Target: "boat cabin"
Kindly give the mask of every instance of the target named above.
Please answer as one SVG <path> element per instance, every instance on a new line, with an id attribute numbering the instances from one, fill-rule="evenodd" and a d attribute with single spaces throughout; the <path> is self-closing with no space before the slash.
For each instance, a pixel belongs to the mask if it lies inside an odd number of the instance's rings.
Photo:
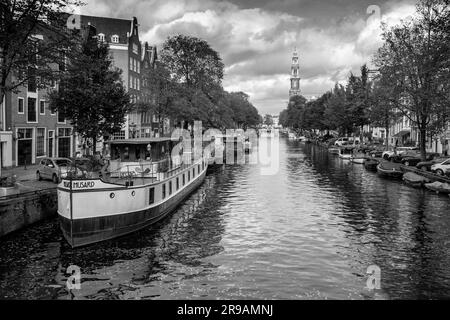
<path id="1" fill-rule="evenodd" d="M 109 156 L 111 160 L 119 160 L 123 162 L 152 161 L 159 161 L 169 156 L 173 146 L 179 142 L 177 141 L 173 141 L 168 137 L 155 137 L 151 138 L 123 139 L 109 140 L 107 149 L 109 152 Z"/>

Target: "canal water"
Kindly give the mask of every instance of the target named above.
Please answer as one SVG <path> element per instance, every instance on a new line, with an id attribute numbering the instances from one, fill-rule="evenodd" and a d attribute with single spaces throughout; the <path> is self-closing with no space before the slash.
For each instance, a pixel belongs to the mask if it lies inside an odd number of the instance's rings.
<path id="1" fill-rule="evenodd" d="M 450 298 L 450 198 L 411 188 L 401 182 L 384 179 L 358 165 L 352 165 L 328 153 L 322 148 L 280 138 L 278 171 L 272 175 L 261 175 L 261 165 L 233 165 L 208 175 L 204 184 L 167 219 L 147 229 L 119 239 L 79 249 L 71 249 L 62 237 L 56 219 L 42 223 L 0 240 L 0 299 L 7 299 L 229 299 L 391 299 Z M 81 269 L 81 288 L 69 294 L 66 288 L 67 269 L 72 264 Z M 373 265 L 380 267 L 380 290 L 366 289 L 368 267 Z"/>

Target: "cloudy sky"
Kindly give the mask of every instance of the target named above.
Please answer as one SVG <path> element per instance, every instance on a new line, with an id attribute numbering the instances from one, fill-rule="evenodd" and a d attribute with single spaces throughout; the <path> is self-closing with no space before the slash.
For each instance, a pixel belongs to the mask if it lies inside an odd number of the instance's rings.
<path id="1" fill-rule="evenodd" d="M 208 41 L 213 48 L 221 54 L 226 67 L 225 71 L 224 88 L 230 91 L 243 91 L 249 94 L 252 102 L 258 109 L 261 114 L 270 113 L 277 114 L 286 107 L 289 89 L 289 76 L 292 52 L 296 46 L 300 56 L 301 87 L 303 95 L 309 98 L 320 95 L 333 87 L 336 82 L 344 83 L 350 71 L 358 73 L 361 65 L 371 61 L 371 56 L 381 43 L 380 32 L 380 20 L 390 24 L 395 24 L 414 13 L 415 0 L 230 0 L 84 0 L 86 4 L 80 11 L 84 14 L 129 19 L 136 15 L 140 24 L 140 39 L 158 47 L 168 36 L 181 33 L 203 38 Z"/>

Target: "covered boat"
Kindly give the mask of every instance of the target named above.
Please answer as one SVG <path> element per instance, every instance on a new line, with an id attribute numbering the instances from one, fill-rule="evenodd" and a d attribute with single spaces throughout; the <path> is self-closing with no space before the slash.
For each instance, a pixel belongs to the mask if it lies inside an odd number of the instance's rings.
<path id="1" fill-rule="evenodd" d="M 429 183 L 425 184 L 425 187 L 430 190 L 437 192 L 435 193 L 450 194 L 450 184 L 448 183 L 444 183 L 436 181 L 437 182 Z"/>
<path id="2" fill-rule="evenodd" d="M 63 179 L 57 188 L 58 200 L 58 214 L 63 235 L 72 247 L 78 247 L 118 237 L 146 227 L 164 218 L 170 213 L 190 194 L 204 181 L 209 160 L 200 153 L 200 157 L 193 157 L 191 153 L 175 152 L 169 155 L 167 147 L 172 145 L 173 141 L 167 138 L 150 138 L 148 139 L 129 139 L 118 140 L 110 143 L 111 158 L 116 159 L 111 161 L 109 167 L 104 170 L 101 178 Z M 161 155 L 156 159 L 151 156 Z"/>
<path id="3" fill-rule="evenodd" d="M 430 181 L 429 179 L 425 177 L 412 172 L 408 172 L 403 175 L 403 181 L 409 185 L 416 188 L 421 188 L 425 185 L 424 184 L 431 182 Z"/>
<path id="4" fill-rule="evenodd" d="M 386 161 L 383 161 L 378 164 L 377 168 L 377 172 L 380 176 L 392 178 L 397 179 L 401 179 L 403 175 L 403 171 L 401 170 L 401 166 L 400 164 Z"/>
<path id="5" fill-rule="evenodd" d="M 377 171 L 377 167 L 380 162 L 380 161 L 374 158 L 366 158 L 364 161 L 364 165 L 365 169 L 369 171 L 373 171 L 375 172 Z"/>

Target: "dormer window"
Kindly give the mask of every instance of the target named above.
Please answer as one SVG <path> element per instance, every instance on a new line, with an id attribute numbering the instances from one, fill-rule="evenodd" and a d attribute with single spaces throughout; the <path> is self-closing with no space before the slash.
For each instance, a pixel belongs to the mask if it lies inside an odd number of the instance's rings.
<path id="1" fill-rule="evenodd" d="M 105 35 L 103 33 L 99 33 L 101 34 L 98 34 L 98 41 L 103 42 L 105 41 Z"/>
<path id="2" fill-rule="evenodd" d="M 111 38 L 111 42 L 114 43 L 119 43 L 119 36 L 117 35 L 113 35 Z"/>

